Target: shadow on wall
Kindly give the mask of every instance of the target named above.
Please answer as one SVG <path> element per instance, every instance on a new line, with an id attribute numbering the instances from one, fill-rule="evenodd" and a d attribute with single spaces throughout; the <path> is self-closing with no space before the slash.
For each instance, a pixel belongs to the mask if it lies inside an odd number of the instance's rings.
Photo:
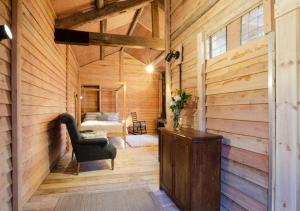
<path id="1" fill-rule="evenodd" d="M 66 143 L 67 139 L 66 134 L 66 126 L 60 123 L 59 117 L 58 117 L 48 123 L 47 128 L 48 154 L 49 168 L 50 172 L 59 160 L 65 153 L 66 151 Z"/>

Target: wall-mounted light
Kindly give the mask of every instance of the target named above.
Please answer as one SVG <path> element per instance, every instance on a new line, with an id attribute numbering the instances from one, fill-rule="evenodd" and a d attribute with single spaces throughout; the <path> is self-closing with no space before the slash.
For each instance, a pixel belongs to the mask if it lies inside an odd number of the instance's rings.
<path id="1" fill-rule="evenodd" d="M 9 27 L 5 24 L 6 25 L 0 25 L 0 41 L 4 40 L 5 39 L 13 39 L 13 36 L 11 31 Z"/>
<path id="2" fill-rule="evenodd" d="M 80 96 L 80 100 L 83 100 L 83 96 Z"/>
<path id="3" fill-rule="evenodd" d="M 180 57 L 180 52 L 178 51 L 174 51 L 170 50 L 170 52 L 166 55 L 165 59 L 167 62 L 171 62 L 173 58 L 176 60 Z"/>
<path id="4" fill-rule="evenodd" d="M 146 68 L 147 73 L 153 73 L 154 71 L 154 65 L 151 63 L 147 65 Z"/>

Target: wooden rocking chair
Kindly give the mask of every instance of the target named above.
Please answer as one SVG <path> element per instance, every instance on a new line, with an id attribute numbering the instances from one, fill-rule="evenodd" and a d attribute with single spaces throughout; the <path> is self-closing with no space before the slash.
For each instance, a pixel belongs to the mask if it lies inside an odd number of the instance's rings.
<path id="1" fill-rule="evenodd" d="M 136 135 L 139 134 L 147 134 L 147 132 L 146 121 L 139 121 L 137 118 L 137 113 L 135 112 L 131 112 L 133 126 L 132 124 L 132 133 Z"/>

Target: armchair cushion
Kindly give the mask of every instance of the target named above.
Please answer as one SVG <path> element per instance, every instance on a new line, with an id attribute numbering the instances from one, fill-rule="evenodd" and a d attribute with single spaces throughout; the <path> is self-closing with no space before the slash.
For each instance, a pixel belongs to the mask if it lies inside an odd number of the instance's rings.
<path id="1" fill-rule="evenodd" d="M 106 138 L 91 139 L 87 139 L 83 138 L 84 139 L 80 139 L 82 140 L 78 142 L 78 145 L 97 145 L 104 146 L 109 143 L 108 139 Z"/>

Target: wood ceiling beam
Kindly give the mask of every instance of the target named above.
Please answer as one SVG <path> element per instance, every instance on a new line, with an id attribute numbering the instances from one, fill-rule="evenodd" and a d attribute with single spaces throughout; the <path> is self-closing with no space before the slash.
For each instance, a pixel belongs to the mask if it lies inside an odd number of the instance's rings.
<path id="1" fill-rule="evenodd" d="M 132 21 L 128 30 L 127 35 L 127 36 L 131 36 L 133 33 L 141 16 L 143 12 L 144 8 L 139 8 L 141 9 L 138 9 L 135 13 Z M 123 46 L 120 50 L 120 51 L 124 51 L 124 50 Z"/>
<path id="2" fill-rule="evenodd" d="M 138 49 L 149 48 L 159 50 L 165 50 L 165 44 L 163 39 L 155 38 L 138 37 L 132 36 L 112 34 L 102 33 L 89 32 L 79 31 L 64 29 L 55 29 L 55 42 L 60 44 L 81 45 L 99 45 L 117 47 L 140 48 Z"/>
<path id="3" fill-rule="evenodd" d="M 166 55 L 165 52 L 162 52 L 152 63 L 154 66 L 160 63 L 165 60 Z"/>
<path id="4" fill-rule="evenodd" d="M 130 10 L 136 10 L 144 7 L 153 1 L 154 0 L 128 0 L 126 1 L 121 1 L 106 5 L 105 4 L 103 8 L 97 8 L 90 11 L 84 12 L 79 12 L 69 16 L 61 19 L 57 19 L 55 24 L 56 28 L 72 28 L 77 27 L 90 22 L 98 20 L 103 20 L 108 18 Z"/>
<path id="5" fill-rule="evenodd" d="M 141 8 L 137 10 L 135 14 L 132 22 L 127 33 L 128 36 L 131 36 L 133 33 L 136 27 L 140 17 L 141 17 L 141 16 L 143 12 L 144 8 Z"/>
<path id="6" fill-rule="evenodd" d="M 96 0 L 96 4 L 97 8 L 103 8 L 104 6 L 104 0 Z"/>

